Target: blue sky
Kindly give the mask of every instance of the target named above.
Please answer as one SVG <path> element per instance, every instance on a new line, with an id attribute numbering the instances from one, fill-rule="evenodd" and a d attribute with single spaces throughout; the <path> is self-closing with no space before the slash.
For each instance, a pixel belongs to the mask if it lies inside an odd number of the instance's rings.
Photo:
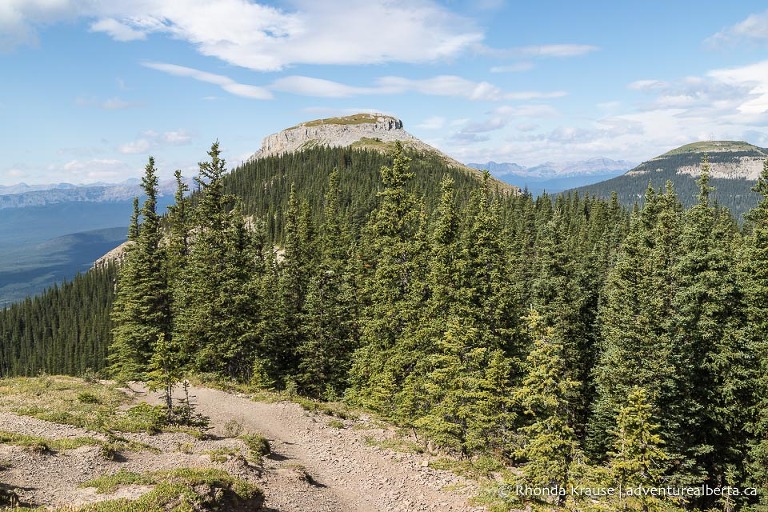
<path id="1" fill-rule="evenodd" d="M 257 150 L 264 136 L 307 120 L 359 112 L 382 112 L 402 118 L 407 131 L 463 162 L 514 162 L 524 165 L 602 157 L 640 162 L 688 142 L 711 139 L 742 140 L 768 147 L 768 10 L 764 1 L 573 0 L 407 0 L 293 0 L 282 2 L 251 0 L 1 0 L 0 19 L 0 184 L 114 181 L 140 176 L 150 154 L 165 177 L 178 168 L 191 177 L 213 141 L 218 138 L 231 167 Z"/>

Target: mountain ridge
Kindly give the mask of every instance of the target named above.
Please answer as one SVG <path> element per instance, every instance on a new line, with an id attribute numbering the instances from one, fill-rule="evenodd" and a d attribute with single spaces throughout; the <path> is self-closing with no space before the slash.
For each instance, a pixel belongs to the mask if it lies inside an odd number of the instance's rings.
<path id="1" fill-rule="evenodd" d="M 714 187 L 712 197 L 720 204 L 730 209 L 736 218 L 742 220 L 744 213 L 757 205 L 760 196 L 751 190 L 763 167 L 764 162 L 768 157 L 768 150 L 742 141 L 700 141 L 681 146 L 643 162 L 620 176 L 594 184 L 568 190 L 605 198 L 616 192 L 618 200 L 627 207 L 642 201 L 649 186 L 657 190 L 664 187 L 667 181 L 671 181 L 683 206 L 690 206 L 695 203 L 698 192 L 697 178 L 701 175 L 702 161 L 706 154 L 710 169 L 710 185 Z"/>

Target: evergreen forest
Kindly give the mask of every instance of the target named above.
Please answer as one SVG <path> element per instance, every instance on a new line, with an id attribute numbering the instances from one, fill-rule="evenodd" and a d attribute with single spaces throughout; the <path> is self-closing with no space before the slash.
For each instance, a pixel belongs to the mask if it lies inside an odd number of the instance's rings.
<path id="1" fill-rule="evenodd" d="M 189 192 L 179 171 L 175 205 L 162 217 L 157 208 L 157 168 L 149 157 L 142 183 L 145 201 L 135 203 L 124 260 L 97 269 L 0 312 L 0 375 L 98 372 L 120 381 L 141 380 L 164 389 L 192 374 L 295 393 L 320 400 L 340 400 L 373 411 L 448 452 L 471 459 L 483 454 L 515 468 L 515 482 L 508 482 L 509 507 L 564 507 L 569 510 L 768 511 L 768 160 L 754 190 L 760 199 L 741 224 L 714 200 L 706 162 L 696 190 L 682 198 L 671 183 L 647 190 L 642 206 L 623 208 L 615 194 L 608 200 L 574 193 L 537 197 L 503 189 L 492 178 L 449 167 L 435 155 L 410 153 L 397 145 L 392 153 L 334 148 L 314 148 L 300 153 L 254 160 L 230 172 L 214 142 Z M 666 488 L 670 493 L 620 493 L 596 496 L 588 490 Z"/>

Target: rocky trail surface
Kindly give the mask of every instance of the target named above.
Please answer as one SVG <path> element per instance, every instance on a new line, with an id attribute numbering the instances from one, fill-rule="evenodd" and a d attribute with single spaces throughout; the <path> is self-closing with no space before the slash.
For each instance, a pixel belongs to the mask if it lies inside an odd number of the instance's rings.
<path id="1" fill-rule="evenodd" d="M 249 480 L 262 488 L 266 496 L 264 508 L 267 512 L 340 512 L 481 511 L 486 509 L 469 504 L 468 500 L 477 491 L 475 483 L 450 473 L 429 467 L 430 454 L 396 452 L 379 446 L 380 442 L 394 437 L 393 429 L 364 416 L 354 420 L 339 420 L 323 414 L 308 412 L 292 402 L 261 403 L 246 396 L 195 386 L 190 391 L 198 412 L 211 418 L 211 440 L 198 440 L 184 433 L 142 434 L 125 434 L 126 438 L 155 447 L 160 452 L 128 451 L 116 462 L 99 457 L 98 447 L 89 446 L 48 454 L 35 454 L 16 446 L 0 445 L 0 457 L 7 465 L 1 476 L 4 484 L 18 487 L 24 500 L 50 506 L 76 505 L 118 496 L 135 497 L 148 490 L 140 487 L 121 488 L 118 495 L 97 495 L 93 488 L 79 488 L 79 483 L 123 469 L 138 472 L 186 466 L 222 467 L 235 476 Z M 238 446 L 239 439 L 226 437 L 234 424 L 245 433 L 260 433 L 270 441 L 272 454 L 264 458 L 262 468 L 256 468 L 235 459 L 216 464 L 212 462 L 211 451 Z M 0 416 L 0 430 L 53 438 L 100 435 L 85 430 L 3 412 Z M 136 401 L 159 403 L 158 397 L 135 385 Z"/>

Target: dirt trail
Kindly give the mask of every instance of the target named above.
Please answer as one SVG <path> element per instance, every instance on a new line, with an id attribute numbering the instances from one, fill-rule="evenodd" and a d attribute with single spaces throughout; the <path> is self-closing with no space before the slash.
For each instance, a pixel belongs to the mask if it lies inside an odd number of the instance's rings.
<path id="1" fill-rule="evenodd" d="M 119 497 L 134 499 L 148 491 L 148 487 L 128 486 L 111 495 L 100 495 L 91 487 L 79 487 L 83 482 L 122 470 L 140 473 L 182 467 L 219 467 L 262 488 L 266 497 L 265 512 L 360 512 L 481 511 L 485 508 L 470 506 L 467 501 L 477 490 L 472 482 L 428 466 L 429 455 L 396 452 L 378 447 L 369 441 L 391 438 L 395 431 L 365 418 L 341 421 L 320 413 L 308 413 L 296 404 L 287 402 L 269 403 L 255 402 L 248 397 L 195 386 L 190 390 L 199 412 L 210 417 L 213 437 L 201 441 L 185 433 L 173 432 L 150 435 L 145 433 L 123 434 L 127 439 L 148 445 L 155 450 L 123 451 L 118 460 L 105 460 L 96 444 L 42 455 L 12 444 L 0 444 L 0 488 L 15 489 L 23 502 L 53 507 L 82 504 Z M 104 442 L 104 434 L 5 412 L 0 414 L 0 430 L 55 439 L 89 436 Z M 273 454 L 263 459 L 263 468 L 244 463 L 242 459 L 213 460 L 211 453 L 228 449 L 240 450 L 245 446 L 239 439 L 228 437 L 226 425 L 233 420 L 240 424 L 244 433 L 260 433 L 269 439 Z M 135 402 L 160 403 L 159 396 L 133 385 Z"/>
<path id="2" fill-rule="evenodd" d="M 210 417 L 214 434 L 223 435 L 225 422 L 234 420 L 242 424 L 246 431 L 259 432 L 270 440 L 273 455 L 265 461 L 265 472 L 261 484 L 265 491 L 268 510 L 284 512 L 312 512 L 481 511 L 485 508 L 469 506 L 467 499 L 475 489 L 472 484 L 448 472 L 427 467 L 428 455 L 398 453 L 367 445 L 365 437 L 383 439 L 392 433 L 379 428 L 339 428 L 328 425 L 332 418 L 324 415 L 308 413 L 296 404 L 287 402 L 269 403 L 255 402 L 246 397 L 206 388 L 195 387 L 190 389 L 199 412 Z M 311 482 L 302 480 L 303 474 L 308 474 Z"/>

